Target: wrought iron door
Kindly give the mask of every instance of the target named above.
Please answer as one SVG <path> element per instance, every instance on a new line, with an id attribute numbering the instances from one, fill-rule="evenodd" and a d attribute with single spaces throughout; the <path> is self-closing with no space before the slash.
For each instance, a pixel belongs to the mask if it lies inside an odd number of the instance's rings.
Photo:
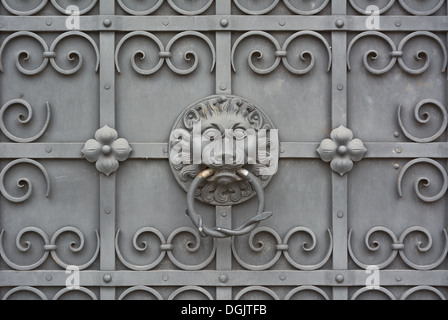
<path id="1" fill-rule="evenodd" d="M 287 299 L 444 299 L 448 297 L 446 210 L 447 174 L 447 59 L 448 5 L 445 0 L 424 1 L 402 0 L 374 1 L 379 11 L 366 10 L 371 1 L 225 0 L 214 1 L 148 0 L 19 1 L 2 0 L 0 8 L 0 170 L 0 297 L 4 299 Z M 232 116 L 257 129 L 277 127 L 280 139 L 278 172 L 272 176 L 255 175 L 241 167 L 224 186 L 225 173 L 212 181 L 210 168 L 198 166 L 174 166 L 170 160 L 172 130 L 192 128 L 190 120 L 226 112 L 233 107 Z M 78 272 L 78 286 L 67 287 L 67 280 Z M 78 6 L 79 12 L 68 10 L 70 5 Z"/>

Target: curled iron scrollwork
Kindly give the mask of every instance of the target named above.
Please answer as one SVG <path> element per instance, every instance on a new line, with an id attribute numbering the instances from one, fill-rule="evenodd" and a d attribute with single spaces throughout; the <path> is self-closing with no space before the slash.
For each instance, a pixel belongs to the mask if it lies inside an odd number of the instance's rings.
<path id="1" fill-rule="evenodd" d="M 18 121 L 22 124 L 26 124 L 30 122 L 33 117 L 33 110 L 30 104 L 26 101 L 22 99 L 13 99 L 4 104 L 0 111 L 0 129 L 7 138 L 15 142 L 22 143 L 27 143 L 32 142 L 40 138 L 45 132 L 49 124 L 51 115 L 50 110 L 50 105 L 47 101 L 46 105 L 47 113 L 47 117 L 44 125 L 42 129 L 35 135 L 31 137 L 27 138 L 21 138 L 16 136 L 9 131 L 6 126 L 4 119 L 5 112 L 10 108 L 15 105 L 20 105 L 26 108 L 28 114 L 25 119 L 23 114 L 18 114 Z"/>
<path id="2" fill-rule="evenodd" d="M 7 257 L 4 249 L 3 238 L 5 230 L 2 230 L 0 234 L 0 254 L 5 263 L 14 270 L 25 271 L 33 270 L 41 266 L 47 259 L 50 254 L 57 265 L 64 269 L 73 264 L 69 264 L 65 262 L 58 256 L 57 251 L 58 250 L 57 239 L 64 233 L 73 233 L 78 237 L 79 243 L 75 242 L 71 242 L 69 248 L 74 253 L 80 252 L 85 247 L 85 238 L 83 233 L 79 229 L 72 227 L 65 227 L 60 229 L 53 235 L 51 239 L 48 236 L 42 229 L 35 227 L 28 227 L 21 230 L 16 237 L 16 247 L 22 252 L 28 252 L 33 244 L 27 240 L 23 246 L 22 239 L 25 234 L 30 233 L 38 235 L 43 241 L 43 248 L 44 252 L 41 258 L 37 261 L 29 265 L 20 265 L 15 263 Z M 83 264 L 77 264 L 78 270 L 84 270 L 94 263 L 99 254 L 100 246 L 100 240 L 98 231 L 95 231 L 97 242 L 95 251 L 91 259 L 87 262 Z"/>
<path id="3" fill-rule="evenodd" d="M 398 113 L 398 118 L 400 127 L 405 136 L 409 139 L 415 142 L 420 143 L 427 143 L 432 142 L 438 139 L 446 130 L 448 126 L 448 114 L 445 107 L 438 101 L 433 99 L 426 99 L 419 102 L 416 106 L 414 110 L 414 117 L 416 121 L 420 124 L 424 125 L 428 123 L 431 119 L 430 114 L 426 112 L 423 114 L 423 119 L 420 114 L 420 110 L 425 106 L 430 105 L 435 106 L 439 110 L 442 115 L 442 123 L 439 128 L 437 132 L 433 135 L 429 137 L 424 138 L 420 138 L 416 137 L 409 132 L 406 128 L 402 119 L 402 105 L 399 106 Z"/>
<path id="4" fill-rule="evenodd" d="M 304 4 L 308 6 L 308 8 L 301 8 L 296 6 L 292 4 L 290 0 L 283 0 L 284 5 L 292 12 L 298 15 L 313 15 L 317 14 L 321 12 L 328 6 L 329 0 L 314 1 L 300 2 L 300 4 Z M 269 13 L 277 7 L 281 0 L 272 0 L 272 2 L 265 6 L 258 9 L 249 8 L 244 5 L 238 0 L 233 0 L 234 4 L 243 12 L 250 15 L 263 15 Z"/>
<path id="5" fill-rule="evenodd" d="M 248 242 L 252 252 L 265 255 L 267 250 L 271 249 L 275 251 L 274 257 L 267 263 L 257 265 L 245 262 L 238 254 L 235 243 L 236 239 L 232 238 L 232 254 L 240 265 L 249 270 L 257 271 L 266 270 L 270 268 L 278 261 L 282 254 L 283 254 L 288 262 L 295 268 L 299 270 L 308 271 L 318 270 L 328 262 L 332 254 L 333 242 L 331 231 L 328 229 L 329 241 L 329 248 L 324 258 L 319 263 L 313 264 L 306 264 L 296 261 L 290 254 L 289 240 L 294 234 L 303 233 L 311 237 L 312 243 L 303 242 L 301 248 L 305 252 L 311 252 L 316 248 L 317 242 L 316 236 L 311 229 L 304 227 L 297 227 L 290 230 L 286 235 L 283 241 L 276 231 L 267 227 L 261 227 L 254 230 L 249 236 Z M 275 239 L 275 245 L 269 244 L 261 240 L 255 241 L 256 237 L 263 233 L 268 234 Z"/>
<path id="6" fill-rule="evenodd" d="M 256 73 L 261 75 L 268 74 L 274 71 L 280 64 L 282 62 L 286 69 L 293 74 L 298 75 L 303 75 L 308 73 L 315 67 L 315 59 L 314 54 L 310 51 L 303 51 L 300 55 L 300 59 L 305 62 L 309 60 L 308 66 L 303 69 L 297 69 L 291 66 L 288 60 L 288 48 L 292 42 L 301 37 L 307 36 L 315 38 L 324 44 L 328 54 L 328 66 L 327 71 L 331 71 L 332 59 L 332 55 L 331 48 L 326 39 L 319 33 L 312 31 L 301 31 L 294 34 L 286 40 L 283 46 L 280 45 L 276 38 L 264 31 L 249 31 L 238 38 L 235 42 L 232 49 L 231 60 L 233 70 L 236 72 L 235 59 L 235 53 L 240 43 L 247 38 L 255 36 L 262 37 L 270 41 L 275 46 L 275 59 L 274 63 L 271 67 L 264 69 L 259 68 L 253 63 L 254 58 L 261 60 L 263 57 L 263 52 L 258 49 L 253 50 L 248 57 L 248 63 L 251 70 Z"/>
<path id="7" fill-rule="evenodd" d="M 347 53 L 347 62 L 348 70 L 351 71 L 351 67 L 350 58 L 352 49 L 355 43 L 361 39 L 367 37 L 376 37 L 385 40 L 390 48 L 390 54 L 389 52 L 390 61 L 388 65 L 382 69 L 374 69 L 369 63 L 369 58 L 372 60 L 376 60 L 379 58 L 379 54 L 377 50 L 370 50 L 364 54 L 363 61 L 364 67 L 371 73 L 377 75 L 381 75 L 386 73 L 391 70 L 398 63 L 402 70 L 411 75 L 421 75 L 430 67 L 430 57 L 427 51 L 421 50 L 415 53 L 414 57 L 416 61 L 424 61 L 424 66 L 418 69 L 414 69 L 407 66 L 403 59 L 404 53 L 404 48 L 409 41 L 418 37 L 423 37 L 434 40 L 440 47 L 443 55 L 442 68 L 442 73 L 446 71 L 448 60 L 448 55 L 447 50 L 441 39 L 433 33 L 426 31 L 417 31 L 410 34 L 404 38 L 402 40 L 397 47 L 390 37 L 383 33 L 376 31 L 367 31 L 358 35 L 350 42 Z"/>
<path id="8" fill-rule="evenodd" d="M 398 0 L 399 3 L 404 10 L 413 15 L 422 16 L 432 15 L 440 9 L 444 5 L 445 0 L 440 0 L 432 7 L 425 11 L 417 10 L 412 7 L 406 3 L 406 0 Z M 367 15 L 371 13 L 357 4 L 356 0 L 349 0 L 352 7 L 359 13 Z M 389 10 L 396 2 L 396 0 L 390 0 L 379 10 L 379 14 L 383 14 Z"/>
<path id="9" fill-rule="evenodd" d="M 413 287 L 407 290 L 400 296 L 399 300 L 406 300 L 413 294 L 417 292 L 425 291 L 433 293 L 438 296 L 442 300 L 446 300 L 446 298 L 440 290 L 431 286 L 422 285 L 424 286 L 419 286 Z M 389 290 L 383 287 L 373 288 L 375 287 L 363 287 L 355 292 L 352 296 L 350 300 L 357 300 L 359 296 L 360 296 L 366 292 L 377 291 L 375 292 L 380 292 L 387 296 L 391 300 L 397 300 L 396 296 Z"/>
<path id="10" fill-rule="evenodd" d="M 429 231 L 422 227 L 411 227 L 407 229 L 401 234 L 400 238 L 397 237 L 393 231 L 385 227 L 379 226 L 380 227 L 375 227 L 369 230 L 365 237 L 365 244 L 368 250 L 372 252 L 376 252 L 381 248 L 381 244 L 377 241 L 369 242 L 374 234 L 381 233 L 385 234 L 390 238 L 392 243 L 390 247 L 392 251 L 389 257 L 384 261 L 374 265 L 380 269 L 384 269 L 391 265 L 399 254 L 401 259 L 410 267 L 416 270 L 433 270 L 442 264 L 446 257 L 448 252 L 448 235 L 446 230 L 444 228 L 443 232 L 445 239 L 445 244 L 441 256 L 434 262 L 426 265 L 414 262 L 409 259 L 404 252 L 405 248 L 405 240 L 410 234 L 415 232 L 423 234 L 426 238 L 427 242 L 426 245 L 420 240 L 416 242 L 415 247 L 419 253 L 427 253 L 432 247 L 433 240 Z M 355 264 L 364 269 L 368 269 L 369 265 L 362 262 L 355 255 L 352 248 L 351 242 L 353 230 L 350 230 L 348 238 L 348 249 L 351 257 Z"/>
<path id="11" fill-rule="evenodd" d="M 117 46 L 115 54 L 115 62 L 118 74 L 122 72 L 119 63 L 119 54 L 124 43 L 128 40 L 135 37 L 143 37 L 149 39 L 156 44 L 159 50 L 159 59 L 157 64 L 153 67 L 149 69 L 143 69 L 138 66 L 136 62 L 138 58 L 142 61 L 146 59 L 146 53 L 142 50 L 138 50 L 134 51 L 131 57 L 131 64 L 134 71 L 141 75 L 151 75 L 157 72 L 164 64 L 166 61 L 167 66 L 175 73 L 179 75 L 187 75 L 192 73 L 197 69 L 199 62 L 198 54 L 194 51 L 188 51 L 184 53 L 184 57 L 185 61 L 189 62 L 193 59 L 193 65 L 187 69 L 180 69 L 174 65 L 171 58 L 172 54 L 171 50 L 174 44 L 181 39 L 187 37 L 193 37 L 201 39 L 207 44 L 211 51 L 212 55 L 212 61 L 211 72 L 214 70 L 216 62 L 216 52 L 213 44 L 209 38 L 200 32 L 192 31 L 186 31 L 178 34 L 169 41 L 165 48 L 160 39 L 150 32 L 142 31 L 136 31 L 128 34 L 121 39 Z"/>
<path id="12" fill-rule="evenodd" d="M 22 59 L 26 61 L 30 60 L 31 55 L 28 51 L 24 50 L 19 51 L 16 55 L 16 66 L 21 73 L 27 75 L 35 75 L 45 70 L 49 63 L 50 63 L 55 70 L 61 74 L 66 75 L 71 75 L 76 73 L 81 69 L 83 62 L 82 54 L 76 50 L 70 51 L 67 56 L 68 60 L 72 62 L 77 60 L 76 66 L 68 70 L 62 68 L 57 64 L 56 59 L 57 56 L 56 49 L 60 42 L 69 37 L 80 37 L 86 39 L 92 46 L 96 55 L 96 60 L 95 69 L 98 73 L 100 63 L 99 50 L 97 45 L 91 37 L 85 33 L 80 31 L 68 31 L 58 36 L 49 47 L 42 37 L 41 37 L 35 33 L 28 31 L 19 31 L 8 36 L 3 42 L 0 48 L 0 71 L 4 73 L 4 69 L 2 59 L 5 49 L 9 42 L 15 39 L 25 37 L 31 38 L 39 42 L 43 49 L 42 62 L 40 66 L 32 70 L 27 69 L 22 65 L 21 60 Z"/>
<path id="13" fill-rule="evenodd" d="M 50 178 L 48 173 L 44 166 L 34 160 L 28 159 L 19 159 L 13 161 L 5 166 L 0 173 L 0 191 L 3 196 L 8 200 L 15 203 L 20 203 L 25 201 L 29 199 L 32 193 L 32 181 L 28 178 L 20 178 L 17 182 L 17 187 L 22 188 L 26 187 L 28 188 L 24 196 L 18 197 L 13 196 L 6 190 L 5 183 L 5 176 L 11 168 L 17 165 L 22 164 L 29 164 L 34 166 L 40 170 L 43 174 L 45 178 L 47 185 L 46 196 L 49 197 L 50 191 Z"/>
<path id="14" fill-rule="evenodd" d="M 192 16 L 199 15 L 203 13 L 209 9 L 214 2 L 214 0 L 209 0 L 201 6 L 195 9 L 191 9 L 191 10 L 183 8 L 177 4 L 172 0 L 167 0 L 166 2 L 173 10 L 182 15 Z M 156 11 L 162 6 L 164 2 L 163 0 L 159 0 L 153 5 L 145 9 L 141 10 L 136 10 L 131 8 L 127 5 L 121 0 L 117 0 L 118 4 L 123 10 L 129 14 L 139 16 L 143 16 L 152 14 Z"/>
<path id="15" fill-rule="evenodd" d="M 8 12 L 15 15 L 26 16 L 34 15 L 38 13 L 48 4 L 48 0 L 43 0 L 33 8 L 24 11 L 22 10 L 15 9 L 9 4 L 7 0 L 1 0 L 3 5 Z M 78 14 L 80 15 L 85 14 L 92 10 L 97 4 L 99 0 L 92 0 L 89 4 L 83 8 L 80 9 Z M 69 15 L 71 13 L 67 11 L 65 6 L 60 5 L 57 0 L 51 0 L 53 7 L 61 13 Z M 78 1 L 72 1 L 74 5 L 78 4 Z M 14 1 L 19 3 L 24 1 L 16 1 L 18 0 Z"/>
<path id="16" fill-rule="evenodd" d="M 414 184 L 414 189 L 419 199 L 425 202 L 430 203 L 435 202 L 443 198 L 446 193 L 448 189 L 448 175 L 445 169 L 441 164 L 436 161 L 432 159 L 426 158 L 420 158 L 411 161 L 404 166 L 401 170 L 398 177 L 397 183 L 398 193 L 400 197 L 403 197 L 402 187 L 402 183 L 404 176 L 409 169 L 411 167 L 417 164 L 425 163 L 433 166 L 438 169 L 441 175 L 443 180 L 441 189 L 436 195 L 432 196 L 427 196 L 423 194 L 420 190 L 420 186 L 422 183 L 424 187 L 428 187 L 430 184 L 429 178 L 425 177 L 421 177 L 416 180 Z"/>
<path id="17" fill-rule="evenodd" d="M 214 239 L 212 250 L 209 256 L 201 263 L 194 265 L 188 265 L 183 263 L 176 258 L 173 252 L 174 246 L 173 241 L 180 233 L 187 233 L 194 237 L 194 241 L 185 241 L 184 248 L 188 253 L 193 254 L 198 251 L 201 246 L 201 238 L 197 231 L 190 228 L 184 227 L 177 229 L 171 233 L 167 241 L 160 231 L 151 227 L 145 227 L 136 232 L 133 238 L 133 248 L 141 253 L 150 251 L 147 242 L 143 240 L 139 245 L 138 240 L 144 233 L 154 235 L 159 239 L 160 243 L 159 248 L 160 252 L 158 256 L 155 260 L 145 265 L 139 265 L 129 262 L 123 255 L 120 249 L 119 240 L 120 230 L 118 230 L 115 239 L 116 252 L 119 259 L 127 268 L 136 271 L 146 271 L 151 270 L 158 266 L 165 257 L 167 255 L 171 262 L 180 269 L 190 271 L 195 271 L 203 269 L 211 263 L 215 256 L 216 250 L 216 242 Z"/>

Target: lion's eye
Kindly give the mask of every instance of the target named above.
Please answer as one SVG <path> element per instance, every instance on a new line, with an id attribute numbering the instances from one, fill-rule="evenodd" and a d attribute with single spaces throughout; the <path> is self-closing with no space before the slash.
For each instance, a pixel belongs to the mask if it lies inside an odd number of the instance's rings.
<path id="1" fill-rule="evenodd" d="M 212 128 L 205 130 L 203 134 L 204 138 L 210 141 L 215 141 L 213 140 L 217 139 L 221 138 L 221 133 L 218 129 Z"/>
<path id="2" fill-rule="evenodd" d="M 247 138 L 247 134 L 245 130 L 241 129 L 235 129 L 233 134 L 236 139 L 239 140 L 243 140 L 246 136 Z"/>

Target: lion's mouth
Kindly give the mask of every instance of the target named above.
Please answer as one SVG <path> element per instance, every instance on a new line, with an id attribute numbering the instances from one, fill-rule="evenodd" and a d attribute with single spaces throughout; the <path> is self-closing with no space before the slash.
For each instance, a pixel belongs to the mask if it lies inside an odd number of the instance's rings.
<path id="1" fill-rule="evenodd" d="M 216 182 L 226 184 L 244 180 L 239 176 L 237 174 L 237 170 L 241 168 L 243 166 L 239 165 L 240 166 L 232 165 L 233 166 L 226 165 L 225 169 L 224 167 L 213 168 L 211 168 L 215 170 L 215 174 L 207 180 L 211 182 Z"/>

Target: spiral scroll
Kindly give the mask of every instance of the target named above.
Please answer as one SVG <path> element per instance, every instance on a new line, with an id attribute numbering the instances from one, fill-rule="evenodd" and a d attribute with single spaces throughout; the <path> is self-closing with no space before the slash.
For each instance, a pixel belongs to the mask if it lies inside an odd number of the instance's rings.
<path id="1" fill-rule="evenodd" d="M 156 36 L 151 33 L 143 31 L 136 31 L 128 34 L 120 40 L 117 46 L 115 54 L 115 62 L 118 73 L 121 73 L 121 69 L 119 65 L 119 54 L 122 47 L 125 42 L 132 38 L 140 36 L 149 39 L 157 45 L 159 50 L 159 59 L 157 65 L 150 69 L 143 69 L 137 66 L 136 59 L 145 60 L 146 54 L 143 50 L 138 50 L 133 53 L 131 57 L 131 64 L 133 69 L 139 74 L 147 76 L 155 73 L 160 70 L 164 63 L 164 61 L 173 72 L 179 75 L 187 75 L 193 73 L 197 68 L 199 63 L 198 54 L 193 51 L 189 51 L 184 54 L 184 59 L 187 61 L 193 60 L 193 65 L 189 68 L 185 70 L 177 68 L 171 61 L 172 54 L 170 51 L 173 45 L 182 38 L 189 37 L 195 37 L 203 40 L 207 44 L 211 51 L 212 55 L 212 60 L 211 73 L 214 70 L 216 62 L 216 52 L 213 44 L 209 38 L 199 32 L 193 31 L 186 31 L 178 34 L 170 40 L 165 49 L 163 43 Z"/>
<path id="2" fill-rule="evenodd" d="M 31 70 L 24 68 L 21 63 L 21 58 L 26 61 L 30 60 L 31 56 L 29 52 L 25 50 L 18 52 L 16 56 L 16 66 L 21 73 L 27 75 L 36 75 L 45 70 L 49 63 L 50 63 L 57 72 L 64 75 L 70 75 L 74 74 L 80 70 L 82 66 L 83 60 L 81 53 L 75 50 L 70 52 L 67 57 L 70 62 L 78 59 L 77 65 L 70 70 L 63 69 L 57 64 L 56 59 L 57 55 L 55 50 L 59 43 L 63 40 L 69 37 L 80 37 L 86 39 L 92 46 L 96 55 L 96 62 L 95 69 L 97 73 L 99 69 L 99 50 L 97 45 L 93 39 L 85 33 L 76 30 L 66 32 L 58 36 L 52 43 L 49 48 L 47 44 L 40 36 L 35 33 L 27 31 L 20 31 L 12 34 L 4 40 L 0 48 L 0 71 L 4 72 L 2 57 L 6 47 L 9 42 L 18 38 L 26 37 L 31 38 L 39 42 L 43 50 L 43 60 L 40 66 L 35 69 Z"/>
<path id="3" fill-rule="evenodd" d="M 403 59 L 404 52 L 403 51 L 407 43 L 411 40 L 417 37 L 423 37 L 434 40 L 438 44 L 441 49 L 443 57 L 442 66 L 442 74 L 446 71 L 448 60 L 448 55 L 447 50 L 441 39 L 433 33 L 425 31 L 417 31 L 410 34 L 401 41 L 397 47 L 390 37 L 381 32 L 373 31 L 367 31 L 358 35 L 350 42 L 347 53 L 347 62 L 348 70 L 351 71 L 350 57 L 351 51 L 355 43 L 359 40 L 366 37 L 376 37 L 385 40 L 391 49 L 389 56 L 390 56 L 390 63 L 384 68 L 379 70 L 371 67 L 368 61 L 369 59 L 373 60 L 377 60 L 380 54 L 375 50 L 370 50 L 365 54 L 363 60 L 364 66 L 371 74 L 380 75 L 387 73 L 389 71 L 398 63 L 402 70 L 411 75 L 421 75 L 430 67 L 430 56 L 425 50 L 421 50 L 415 53 L 414 57 L 416 61 L 424 60 L 425 62 L 424 66 L 418 69 L 413 69 L 407 66 Z"/>
<path id="4" fill-rule="evenodd" d="M 445 1 L 446 0 L 439 0 L 438 3 L 431 8 L 425 11 L 420 11 L 413 8 L 405 2 L 407 1 L 405 0 L 398 0 L 402 8 L 409 13 L 413 15 L 420 16 L 426 16 L 431 15 L 437 12 L 443 5 Z M 352 7 L 359 13 L 366 15 L 370 14 L 366 9 L 359 6 L 356 2 L 356 0 L 349 0 Z M 396 3 L 396 0 L 390 0 L 386 5 L 381 8 L 380 9 L 379 14 L 383 14 L 393 7 L 392 6 Z"/>
<path id="5" fill-rule="evenodd" d="M 10 194 L 6 189 L 4 181 L 5 176 L 10 169 L 15 166 L 21 164 L 29 164 L 34 166 L 38 168 L 43 174 L 47 183 L 47 187 L 46 196 L 49 197 L 50 191 L 50 178 L 48 173 L 44 166 L 37 162 L 33 160 L 29 159 L 19 159 L 10 163 L 4 167 L 0 174 L 0 191 L 3 196 L 8 200 L 15 203 L 20 203 L 25 201 L 29 199 L 32 193 L 32 181 L 28 178 L 22 178 L 17 181 L 17 186 L 20 188 L 28 187 L 26 194 L 21 197 L 15 197 Z"/>
<path id="6" fill-rule="evenodd" d="M 330 241 L 329 248 L 325 257 L 318 264 L 302 264 L 294 260 L 289 253 L 290 249 L 288 243 L 292 236 L 297 233 L 304 233 L 313 239 L 311 244 L 304 242 L 302 245 L 302 250 L 306 252 L 311 252 L 316 248 L 317 240 L 314 233 L 311 229 L 304 227 L 297 227 L 290 230 L 286 235 L 283 241 L 275 230 L 267 227 L 261 227 L 254 230 L 250 235 L 248 241 L 250 247 L 253 252 L 266 254 L 265 250 L 272 249 L 275 253 L 274 257 L 268 262 L 264 264 L 257 265 L 245 262 L 238 254 L 236 249 L 235 238 L 232 239 L 232 251 L 233 255 L 240 265 L 249 270 L 259 271 L 271 268 L 280 258 L 282 254 L 283 254 L 288 262 L 295 268 L 299 270 L 308 271 L 318 270 L 328 262 L 332 254 L 333 242 L 331 231 L 329 229 L 328 232 Z M 261 241 L 255 242 L 255 237 L 262 233 L 266 233 L 273 237 L 276 241 L 275 245 Z"/>
<path id="7" fill-rule="evenodd" d="M 430 184 L 430 180 L 426 177 L 421 177 L 415 181 L 414 185 L 414 189 L 419 199 L 425 202 L 430 203 L 435 202 L 443 198 L 446 193 L 448 189 L 448 175 L 445 169 L 441 164 L 434 160 L 426 158 L 420 158 L 411 161 L 402 168 L 399 175 L 397 184 L 399 196 L 403 198 L 402 187 L 402 181 L 405 175 L 409 168 L 417 164 L 426 163 L 431 165 L 437 168 L 441 175 L 443 179 L 443 184 L 439 193 L 432 197 L 423 195 L 420 190 L 420 184 L 422 183 L 427 188 Z"/>
<path id="8" fill-rule="evenodd" d="M 381 248 L 381 244 L 377 241 L 369 242 L 372 236 L 377 233 L 382 233 L 388 235 L 391 240 L 391 247 L 392 251 L 389 257 L 383 262 L 375 264 L 379 269 L 384 269 L 391 265 L 399 253 L 402 260 L 410 267 L 416 270 L 433 270 L 442 264 L 448 252 L 448 235 L 446 230 L 443 230 L 445 241 L 443 251 L 439 258 L 434 262 L 426 265 L 412 262 L 406 255 L 404 251 L 405 247 L 405 238 L 409 236 L 412 233 L 416 232 L 424 234 L 427 240 L 427 244 L 424 246 L 422 241 L 417 241 L 415 245 L 417 250 L 421 253 L 427 253 L 432 247 L 432 237 L 428 230 L 422 227 L 411 227 L 405 230 L 399 238 L 389 229 L 385 227 L 374 227 L 365 235 L 365 244 L 369 251 L 373 252 L 377 251 Z M 348 247 L 349 253 L 352 259 L 357 265 L 363 269 L 367 269 L 371 264 L 362 263 L 355 255 L 352 248 L 351 241 L 353 230 L 350 230 L 348 238 Z"/>
<path id="9" fill-rule="evenodd" d="M 291 66 L 288 60 L 288 48 L 293 41 L 304 36 L 309 36 L 317 39 L 324 44 L 328 55 L 328 63 L 327 72 L 331 71 L 332 59 L 332 55 L 331 48 L 326 39 L 318 33 L 313 31 L 301 31 L 294 34 L 287 39 L 282 48 L 276 38 L 269 34 L 263 31 L 249 31 L 238 38 L 234 44 L 232 49 L 231 60 L 233 70 L 236 72 L 236 68 L 234 59 L 236 50 L 240 43 L 247 38 L 255 36 L 262 37 L 270 41 L 273 45 L 275 49 L 275 61 L 269 68 L 263 69 L 256 67 L 253 61 L 255 58 L 259 60 L 263 58 L 263 51 L 256 49 L 251 52 L 248 58 L 248 63 L 251 70 L 260 75 L 272 73 L 280 64 L 282 62 L 286 69 L 293 74 L 300 75 L 308 74 L 315 66 L 315 58 L 312 52 L 308 51 L 302 52 L 299 58 L 303 61 L 310 61 L 308 65 L 305 69 L 297 69 Z"/>
<path id="10" fill-rule="evenodd" d="M 297 7 L 290 2 L 290 0 L 283 0 L 284 5 L 292 12 L 298 15 L 313 15 L 317 14 L 321 12 L 328 6 L 329 0 L 315 1 L 306 1 L 310 9 L 301 8 Z M 280 2 L 280 0 L 274 0 L 263 8 L 255 9 L 255 10 L 247 7 L 238 0 L 232 0 L 237 7 L 239 9 L 246 14 L 251 15 L 261 15 L 268 14 L 276 8 Z"/>
<path id="11" fill-rule="evenodd" d="M 7 102 L 0 110 L 0 129 L 6 137 L 15 142 L 22 143 L 27 143 L 32 142 L 40 138 L 45 132 L 49 124 L 50 120 L 50 106 L 48 102 L 46 103 L 47 113 L 47 118 L 43 127 L 37 134 L 31 137 L 27 138 L 21 138 L 16 136 L 9 131 L 6 127 L 5 122 L 3 118 L 5 113 L 7 109 L 15 105 L 22 105 L 27 109 L 28 115 L 24 120 L 22 113 L 18 115 L 18 121 L 22 124 L 26 124 L 30 122 L 33 116 L 33 110 L 31 106 L 27 101 L 20 99 L 14 99 Z"/>
<path id="12" fill-rule="evenodd" d="M 60 259 L 60 258 L 57 254 L 58 247 L 56 243 L 57 238 L 62 234 L 67 232 L 76 234 L 79 240 L 79 244 L 73 241 L 70 245 L 70 250 L 73 252 L 79 252 L 84 248 L 85 238 L 82 232 L 76 228 L 72 227 L 66 227 L 58 230 L 50 240 L 48 236 L 44 231 L 36 227 L 28 227 L 21 230 L 16 237 L 16 245 L 19 250 L 23 252 L 29 251 L 33 243 L 26 241 L 24 246 L 22 243 L 22 239 L 25 234 L 30 233 L 36 234 L 43 240 L 44 244 L 43 248 L 44 252 L 41 258 L 37 261 L 29 265 L 19 265 L 11 261 L 7 256 L 4 249 L 3 240 L 3 236 L 6 230 L 2 230 L 0 234 L 0 254 L 5 263 L 14 270 L 25 271 L 33 270 L 41 266 L 47 259 L 50 253 L 53 259 L 61 268 L 65 269 L 69 266 L 74 264 L 69 264 Z M 97 243 L 95 252 L 92 258 L 87 262 L 81 265 L 77 265 L 80 271 L 86 269 L 93 264 L 97 257 L 98 257 L 100 245 L 100 240 L 98 231 L 95 231 L 96 235 Z"/>
<path id="13" fill-rule="evenodd" d="M 161 262 L 167 254 L 171 262 L 179 268 L 183 270 L 194 271 L 201 270 L 211 263 L 215 256 L 216 250 L 216 244 L 214 241 L 212 252 L 205 261 L 196 265 L 188 265 L 181 262 L 174 256 L 173 251 L 174 247 L 173 243 L 175 238 L 182 233 L 187 233 L 193 236 L 195 240 L 194 242 L 190 241 L 186 242 L 185 247 L 186 251 L 192 254 L 198 251 L 201 246 L 201 238 L 195 230 L 190 228 L 184 227 L 177 229 L 171 233 L 167 241 L 165 239 L 162 233 L 154 227 L 145 227 L 136 232 L 133 238 L 133 245 L 134 249 L 140 252 L 149 252 L 148 242 L 144 241 L 139 244 L 138 240 L 144 233 L 155 235 L 160 241 L 159 247 L 160 253 L 153 261 L 145 265 L 137 265 L 126 260 L 121 251 L 119 245 L 119 236 L 121 231 L 118 229 L 115 240 L 116 253 L 120 261 L 128 268 L 135 271 L 147 271 L 156 268 Z"/>
<path id="14" fill-rule="evenodd" d="M 398 112 L 398 117 L 400 128 L 407 138 L 415 142 L 422 143 L 427 143 L 432 142 L 438 139 L 446 130 L 448 126 L 448 114 L 445 107 L 438 101 L 433 99 L 425 99 L 418 103 L 414 110 L 414 117 L 418 123 L 422 124 L 426 124 L 431 120 L 429 113 L 423 113 L 424 119 L 420 115 L 420 111 L 423 106 L 428 105 L 432 105 L 438 108 L 442 115 L 443 121 L 439 129 L 435 134 L 430 137 L 424 138 L 419 138 L 412 135 L 405 127 L 401 115 L 402 105 L 400 105 Z"/>
<path id="15" fill-rule="evenodd" d="M 34 15 L 38 13 L 48 4 L 48 0 L 43 0 L 37 5 L 33 8 L 25 11 L 21 10 L 15 9 L 9 4 L 7 0 L 1 0 L 2 4 L 9 13 L 16 15 L 23 16 L 27 16 Z M 93 0 L 84 8 L 80 9 L 79 13 L 80 15 L 85 14 L 92 10 L 97 4 L 99 0 Z M 55 9 L 64 14 L 71 14 L 66 11 L 66 7 L 60 5 L 57 0 L 50 0 Z M 77 4 L 77 1 L 73 1 L 73 4 Z M 14 2 L 24 2 L 15 0 L 17 1 Z"/>

